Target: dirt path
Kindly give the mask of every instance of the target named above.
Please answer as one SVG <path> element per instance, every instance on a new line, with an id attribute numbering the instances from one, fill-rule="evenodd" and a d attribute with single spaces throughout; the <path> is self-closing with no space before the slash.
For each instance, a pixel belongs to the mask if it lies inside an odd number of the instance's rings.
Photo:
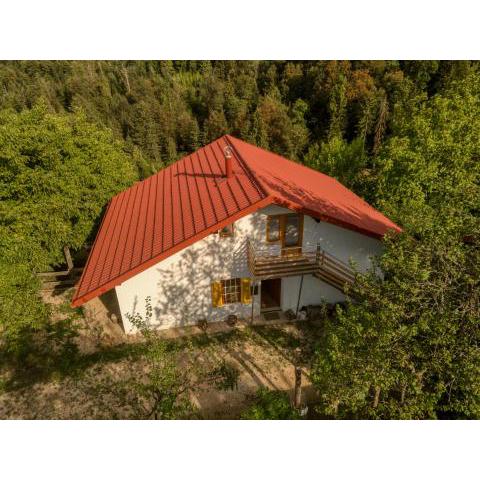
<path id="1" fill-rule="evenodd" d="M 97 387 L 106 378 L 121 379 L 137 371 L 139 376 L 146 370 L 141 353 L 143 343 L 139 337 L 125 336 L 120 328 L 107 316 L 89 311 L 85 318 L 80 318 L 77 342 L 81 352 L 81 365 L 72 374 L 51 374 L 47 380 L 39 381 L 33 378 L 23 386 L 5 390 L 0 395 L 0 418 L 76 419 L 99 418 L 112 418 L 112 412 L 104 409 L 105 401 Z M 173 341 L 177 338 L 187 338 L 194 339 L 195 348 L 202 354 L 228 361 L 235 365 L 240 373 L 237 389 L 230 391 L 208 390 L 194 396 L 192 400 L 202 418 L 236 418 L 247 407 L 258 388 L 262 386 L 272 389 L 293 392 L 294 372 L 292 360 L 296 346 L 309 347 L 314 341 L 320 326 L 307 322 L 251 327 L 242 325 L 235 327 L 216 325 L 206 334 L 194 327 L 180 331 L 169 331 L 162 334 Z M 131 412 L 121 409 L 114 414 L 118 418 L 131 418 Z M 306 397 L 311 396 L 308 378 L 304 375 L 303 382 Z"/>

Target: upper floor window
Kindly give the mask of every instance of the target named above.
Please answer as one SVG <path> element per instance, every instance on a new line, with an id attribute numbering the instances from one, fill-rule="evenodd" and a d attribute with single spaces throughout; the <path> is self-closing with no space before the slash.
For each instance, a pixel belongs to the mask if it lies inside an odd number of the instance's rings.
<path id="1" fill-rule="evenodd" d="M 269 216 L 267 217 L 266 236 L 266 242 L 279 242 L 283 249 L 291 249 L 297 247 L 301 247 L 303 239 L 303 214 L 292 213 L 290 214 L 284 214 Z"/>
<path id="2" fill-rule="evenodd" d="M 303 221 L 303 217 L 299 215 L 294 214 L 292 215 L 285 215 L 284 219 L 283 232 L 283 241 L 282 243 L 284 247 L 293 247 L 300 246 L 302 239 Z"/>
<path id="3" fill-rule="evenodd" d="M 281 216 L 269 216 L 267 219 L 267 223 L 266 238 L 268 242 L 276 242 L 280 240 L 281 222 Z"/>

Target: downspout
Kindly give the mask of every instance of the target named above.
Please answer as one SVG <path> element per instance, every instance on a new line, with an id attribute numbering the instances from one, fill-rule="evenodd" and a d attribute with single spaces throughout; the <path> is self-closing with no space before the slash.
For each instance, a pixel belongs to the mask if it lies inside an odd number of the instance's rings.
<path id="1" fill-rule="evenodd" d="M 254 301 L 255 295 L 253 294 L 255 291 L 255 279 L 252 283 L 252 301 L 251 318 L 251 323 L 253 326 L 254 316 Z"/>
<path id="2" fill-rule="evenodd" d="M 301 278 L 300 284 L 298 297 L 296 311 L 296 317 L 298 317 L 298 313 L 299 309 L 300 301 L 302 290 L 303 285 L 304 275 L 302 275 Z"/>

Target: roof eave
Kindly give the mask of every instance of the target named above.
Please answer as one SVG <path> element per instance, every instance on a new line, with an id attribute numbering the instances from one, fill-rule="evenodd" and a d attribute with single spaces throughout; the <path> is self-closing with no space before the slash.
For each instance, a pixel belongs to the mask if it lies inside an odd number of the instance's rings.
<path id="1" fill-rule="evenodd" d="M 284 198 L 274 197 L 274 203 L 280 206 L 282 206 L 291 210 L 300 212 L 331 224 L 333 224 L 352 231 L 374 238 L 381 240 L 390 231 L 395 231 L 398 233 L 402 232 L 402 228 L 395 224 L 391 229 L 387 228 L 383 234 L 362 228 L 348 222 L 343 221 L 325 214 L 321 212 L 312 210 L 294 202 L 283 199 Z"/>

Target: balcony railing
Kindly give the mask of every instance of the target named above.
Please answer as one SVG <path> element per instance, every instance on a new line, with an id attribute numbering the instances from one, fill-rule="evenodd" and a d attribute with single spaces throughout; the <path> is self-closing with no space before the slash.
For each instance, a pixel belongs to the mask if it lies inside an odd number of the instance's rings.
<path id="1" fill-rule="evenodd" d="M 255 246 L 251 240 L 247 239 L 248 266 L 253 276 L 260 279 L 266 279 L 311 274 L 342 291 L 346 283 L 353 283 L 355 274 L 351 267 L 334 256 L 322 249 L 319 244 L 302 247 L 296 247 L 282 248 L 278 245 L 266 246 Z"/>

